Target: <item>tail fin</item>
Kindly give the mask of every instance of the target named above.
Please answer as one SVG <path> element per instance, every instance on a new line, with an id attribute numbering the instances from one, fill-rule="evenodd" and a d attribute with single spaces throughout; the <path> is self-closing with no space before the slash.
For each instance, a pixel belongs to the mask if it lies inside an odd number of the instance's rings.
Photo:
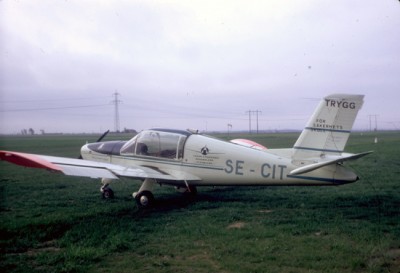
<path id="1" fill-rule="evenodd" d="M 317 158 L 328 154 L 339 155 L 342 153 L 346 144 L 356 117 L 363 104 L 364 95 L 333 94 L 326 97 L 321 101 L 316 110 L 312 116 L 293 147 L 294 149 L 293 159 L 298 160 L 310 158 Z"/>

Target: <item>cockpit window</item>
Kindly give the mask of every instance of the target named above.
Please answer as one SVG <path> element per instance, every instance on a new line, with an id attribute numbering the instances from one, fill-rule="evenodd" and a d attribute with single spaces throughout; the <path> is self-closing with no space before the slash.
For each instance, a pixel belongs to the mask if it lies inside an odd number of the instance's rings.
<path id="1" fill-rule="evenodd" d="M 120 151 L 121 155 L 131 155 L 135 154 L 136 143 L 138 135 L 134 137 L 123 146 Z"/>
<path id="2" fill-rule="evenodd" d="M 179 159 L 183 157 L 183 149 L 185 141 L 187 136 L 176 133 L 157 131 L 143 131 L 123 146 L 121 150 L 121 155 L 125 155 L 129 156 L 138 155 L 175 159 Z"/>

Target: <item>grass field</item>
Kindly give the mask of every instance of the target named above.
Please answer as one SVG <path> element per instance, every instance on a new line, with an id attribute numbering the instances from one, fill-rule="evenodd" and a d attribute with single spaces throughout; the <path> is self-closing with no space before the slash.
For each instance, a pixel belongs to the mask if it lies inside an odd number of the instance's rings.
<path id="1" fill-rule="evenodd" d="M 352 133 L 346 151 L 359 152 L 374 150 L 373 154 L 350 164 L 362 179 L 356 183 L 337 187 L 240 187 L 200 188 L 197 197 L 193 199 L 175 192 L 171 187 L 158 187 L 154 192 L 157 199 L 156 208 L 140 212 L 130 194 L 141 186 L 139 181 L 121 180 L 112 185 L 116 195 L 114 200 L 104 200 L 100 198 L 100 181 L 56 175 L 41 170 L 25 169 L 0 161 L 0 243 L 1 249 L 0 272 L 247 272 L 400 272 L 400 132 Z M 94 141 L 96 136 L 79 136 L 0 137 L 0 149 L 73 157 L 78 157 L 80 147 L 87 141 Z M 270 148 L 291 147 L 299 134 L 232 135 L 252 139 Z M 377 134 L 379 143 L 374 144 L 374 139 Z"/>

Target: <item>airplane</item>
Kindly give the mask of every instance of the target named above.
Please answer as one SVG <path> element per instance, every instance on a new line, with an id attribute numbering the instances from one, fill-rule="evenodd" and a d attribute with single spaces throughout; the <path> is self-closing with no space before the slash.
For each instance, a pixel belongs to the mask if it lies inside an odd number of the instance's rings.
<path id="1" fill-rule="evenodd" d="M 109 186 L 111 181 L 121 178 L 128 178 L 143 180 L 139 190 L 132 194 L 140 209 L 149 208 L 156 202 L 153 193 L 155 184 L 175 186 L 178 191 L 196 194 L 199 186 L 255 186 L 278 185 L 341 185 L 357 181 L 359 177 L 352 171 L 344 167 L 343 162 L 358 159 L 371 153 L 372 151 L 355 154 L 345 153 L 344 149 L 357 115 L 363 104 L 364 95 L 340 94 L 332 94 L 322 99 L 292 148 L 269 149 L 251 140 L 241 139 L 226 141 L 202 134 L 196 130 L 152 129 L 142 131 L 128 141 L 101 141 L 107 132 L 96 142 L 84 145 L 81 149 L 81 155 L 79 159 L 32 154 L 9 151 L 0 151 L 0 159 L 26 167 L 40 168 L 55 173 L 73 176 L 100 178 L 102 182 L 101 191 L 104 198 L 112 198 L 115 194 Z"/>

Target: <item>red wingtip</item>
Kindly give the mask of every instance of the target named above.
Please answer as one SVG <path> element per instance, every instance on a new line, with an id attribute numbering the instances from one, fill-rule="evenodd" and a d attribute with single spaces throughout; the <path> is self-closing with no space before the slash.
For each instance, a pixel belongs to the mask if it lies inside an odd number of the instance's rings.
<path id="1" fill-rule="evenodd" d="M 0 151 L 0 159 L 3 160 L 7 161 L 14 164 L 26 167 L 37 168 L 48 169 L 46 170 L 57 171 L 62 172 L 62 169 L 58 166 L 50 162 L 43 159 L 36 155 L 32 154 L 23 153 L 8 151 Z"/>

